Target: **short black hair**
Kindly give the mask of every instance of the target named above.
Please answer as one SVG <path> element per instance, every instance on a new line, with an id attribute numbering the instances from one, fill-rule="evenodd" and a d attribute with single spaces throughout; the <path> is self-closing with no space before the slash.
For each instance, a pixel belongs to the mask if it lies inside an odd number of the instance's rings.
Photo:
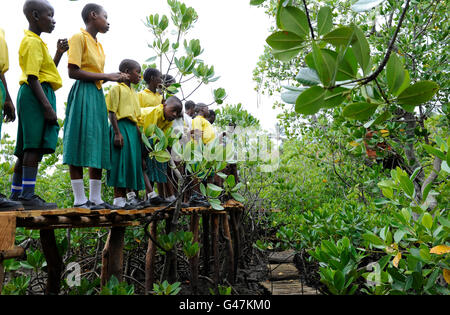
<path id="1" fill-rule="evenodd" d="M 193 108 L 195 108 L 196 105 L 195 102 L 194 102 L 190 100 L 189 100 L 185 102 L 185 110 L 189 110 Z"/>
<path id="2" fill-rule="evenodd" d="M 28 21 L 30 21 L 31 16 L 34 10 L 40 12 L 45 9 L 50 8 L 54 9 L 53 8 L 50 3 L 46 0 L 27 0 L 24 4 L 23 8 L 23 12 L 25 16 L 26 16 Z"/>
<path id="3" fill-rule="evenodd" d="M 158 75 L 161 76 L 161 72 L 157 69 L 153 68 L 147 68 L 144 72 L 143 77 L 144 81 L 148 83 L 149 82 L 153 79 L 151 78 L 158 76 Z"/>
<path id="4" fill-rule="evenodd" d="M 99 14 L 104 10 L 103 7 L 97 4 L 91 3 L 90 3 L 86 5 L 85 6 L 83 9 L 81 14 L 83 19 L 84 23 L 88 23 L 89 21 L 89 17 L 91 13 L 92 12 L 96 12 L 94 13 Z"/>
<path id="5" fill-rule="evenodd" d="M 182 103 L 180 99 L 178 97 L 174 96 L 170 96 L 166 101 L 166 103 L 170 101 L 174 101 L 176 106 L 181 110 L 182 110 Z"/>
<path id="6" fill-rule="evenodd" d="M 141 67 L 139 63 L 137 61 L 129 59 L 125 59 L 120 63 L 119 67 L 119 71 L 125 73 L 127 70 L 136 69 Z"/>
<path id="7" fill-rule="evenodd" d="M 216 112 L 213 110 L 209 110 L 209 113 L 210 117 L 213 116 L 215 117 L 216 116 Z"/>
<path id="8" fill-rule="evenodd" d="M 172 75 L 168 74 L 163 74 L 161 77 L 163 84 L 163 85 L 167 87 L 171 85 L 172 84 L 176 83 L 175 79 Z"/>

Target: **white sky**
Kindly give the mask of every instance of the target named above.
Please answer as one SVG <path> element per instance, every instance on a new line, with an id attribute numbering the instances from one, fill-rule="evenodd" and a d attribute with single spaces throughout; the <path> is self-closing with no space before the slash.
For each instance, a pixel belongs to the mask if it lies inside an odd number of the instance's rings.
<path id="1" fill-rule="evenodd" d="M 216 75 L 221 77 L 218 81 L 201 87 L 191 98 L 194 102 L 212 103 L 212 90 L 221 87 L 226 89 L 228 96 L 224 103 L 235 104 L 241 102 L 245 108 L 259 119 L 264 129 L 272 129 L 276 122 L 276 113 L 272 108 L 273 99 L 258 96 L 254 88 L 256 84 L 252 79 L 252 72 L 264 47 L 265 40 L 269 34 L 270 21 L 262 9 L 250 6 L 249 0 L 184 0 L 185 5 L 193 7 L 197 11 L 199 18 L 193 29 L 187 35 L 187 39 L 199 39 L 204 52 L 200 57 L 206 64 L 215 66 Z M 98 3 L 106 9 L 111 27 L 108 33 L 98 35 L 98 39 L 103 45 L 106 56 L 105 73 L 116 72 L 121 61 L 126 58 L 134 59 L 141 63 L 156 54 L 147 45 L 155 40 L 142 21 L 150 14 L 165 14 L 170 18 L 169 7 L 166 0 L 81 0 L 77 1 L 61 0 L 49 0 L 55 9 L 56 27 L 52 34 L 42 33 L 41 36 L 48 46 L 52 57 L 56 49 L 56 41 L 60 38 L 69 38 L 84 26 L 81 16 L 81 11 L 85 4 L 92 2 Z M 10 70 L 5 74 L 10 94 L 15 105 L 21 72 L 18 62 L 18 51 L 24 30 L 29 27 L 22 11 L 24 0 L 0 0 L 0 28 L 4 28 L 9 51 Z M 67 54 L 61 60 L 58 69 L 63 80 L 63 87 L 56 92 L 58 117 L 64 118 L 64 105 L 73 82 L 67 75 Z M 2 133 L 7 133 L 15 139 L 17 130 L 17 119 L 14 123 L 3 124 Z M 186 88 L 185 95 L 189 94 L 192 89 Z M 171 35 L 170 39 L 175 40 Z"/>

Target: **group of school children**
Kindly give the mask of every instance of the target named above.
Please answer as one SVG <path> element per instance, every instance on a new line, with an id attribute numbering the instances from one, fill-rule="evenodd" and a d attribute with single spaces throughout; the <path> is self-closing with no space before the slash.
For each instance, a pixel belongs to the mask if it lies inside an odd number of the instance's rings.
<path id="1" fill-rule="evenodd" d="M 199 134 L 204 143 L 208 143 L 216 137 L 209 118 L 213 123 L 215 114 L 205 105 L 186 101 L 184 112 L 182 102 L 174 95 L 164 100 L 160 90 L 162 85 L 171 81 L 154 68 L 146 69 L 143 76 L 147 88 L 138 93 L 130 85 L 141 82 L 141 65 L 132 59 L 122 60 L 117 73 L 104 73 L 105 55 L 101 44 L 97 39 L 97 33 L 106 33 L 109 29 L 107 13 L 101 5 L 87 3 L 81 14 L 86 27 L 69 39 L 58 40 L 56 55 L 51 59 L 48 48 L 41 38 L 41 32 L 50 33 L 55 29 L 54 10 L 48 0 L 26 0 L 23 11 L 29 23 L 19 50 L 19 62 L 22 72 L 17 100 L 18 127 L 15 154 L 17 158 L 12 179 L 10 198 L 0 194 L 0 211 L 53 209 L 57 208 L 57 204 L 47 202 L 35 194 L 35 189 L 38 166 L 44 155 L 55 153 L 60 128 L 57 120 L 55 91 L 61 87 L 63 83 L 57 68 L 63 53 L 68 52 L 68 73 L 70 78 L 76 80 L 68 96 L 63 134 L 63 164 L 68 165 L 74 198 L 73 207 L 93 209 L 129 209 L 169 203 L 176 200 L 174 190 L 167 180 L 167 163 L 161 163 L 149 158 L 147 149 L 142 143 L 140 130 L 154 124 L 164 131 L 172 127 L 173 122 L 180 122 L 192 134 Z M 0 29 L 0 106 L 0 114 L 0 133 L 3 116 L 7 123 L 16 120 L 15 108 L 9 94 L 4 74 L 9 68 L 8 52 L 4 31 Z M 114 188 L 114 201 L 112 205 L 102 200 L 102 170 L 107 170 L 107 185 Z M 83 176 L 83 168 L 89 169 L 89 198 L 86 197 Z M 106 81 L 117 82 L 104 97 L 102 86 Z M 135 194 L 142 190 L 146 190 L 146 199 L 140 202 Z M 158 183 L 158 194 L 153 190 L 152 183 Z M 167 190 L 166 197 L 162 195 Z"/>

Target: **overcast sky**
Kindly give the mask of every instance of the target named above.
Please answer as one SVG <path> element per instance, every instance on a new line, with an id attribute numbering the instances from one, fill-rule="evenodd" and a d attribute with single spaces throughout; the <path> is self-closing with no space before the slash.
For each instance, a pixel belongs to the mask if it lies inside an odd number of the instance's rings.
<path id="1" fill-rule="evenodd" d="M 262 10 L 249 5 L 250 0 L 184 0 L 185 4 L 192 7 L 197 11 L 199 18 L 193 30 L 188 33 L 187 39 L 200 39 L 204 54 L 200 56 L 207 64 L 215 66 L 216 75 L 221 77 L 219 81 L 203 87 L 190 98 L 196 102 L 210 103 L 212 99 L 212 90 L 222 86 L 229 93 L 225 103 L 236 104 L 241 102 L 247 110 L 260 119 L 265 129 L 272 129 L 276 122 L 276 114 L 272 107 L 273 99 L 259 98 L 254 89 L 256 84 L 252 80 L 252 72 L 264 47 L 265 40 L 269 33 L 270 20 Z M 108 33 L 98 35 L 98 39 L 103 45 L 106 55 L 105 72 L 117 72 L 120 61 L 126 58 L 134 59 L 141 63 L 156 54 L 147 45 L 155 40 L 142 22 L 148 15 L 157 13 L 170 16 L 167 0 L 100 0 L 96 2 L 106 9 L 111 27 Z M 15 105 L 21 72 L 18 62 L 18 51 L 24 30 L 29 27 L 22 11 L 24 0 L 0 0 L 0 28 L 4 29 L 9 50 L 10 68 L 6 75 L 9 90 Z M 56 28 L 51 35 L 44 32 L 41 36 L 48 46 L 52 57 L 55 53 L 57 38 L 69 38 L 84 26 L 81 16 L 81 11 L 85 4 L 93 1 L 85 1 L 54 0 L 50 2 L 55 9 Z M 58 67 L 64 86 L 56 92 L 58 117 L 64 118 L 64 105 L 73 82 L 67 75 L 67 55 L 65 54 Z M 2 133 L 8 132 L 15 139 L 17 122 L 3 125 Z M 186 88 L 185 95 L 191 90 Z"/>

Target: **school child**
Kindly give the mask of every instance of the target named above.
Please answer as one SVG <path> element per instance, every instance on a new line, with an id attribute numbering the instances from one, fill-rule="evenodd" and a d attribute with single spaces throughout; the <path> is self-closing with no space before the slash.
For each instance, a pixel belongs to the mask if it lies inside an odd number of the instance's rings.
<path id="1" fill-rule="evenodd" d="M 8 71 L 9 67 L 9 60 L 8 49 L 7 44 L 5 40 L 5 34 L 3 29 L 0 29 L 0 139 L 1 137 L 1 130 L 3 119 L 4 117 L 6 122 L 13 122 L 15 119 L 15 108 L 11 99 L 7 86 L 6 80 L 4 74 Z M 21 203 L 16 201 L 8 200 L 4 194 L 0 194 L 0 211 L 24 210 Z"/>
<path id="2" fill-rule="evenodd" d="M 126 192 L 127 189 L 137 191 L 145 189 L 142 166 L 141 139 L 140 131 L 138 126 L 141 116 L 141 112 L 138 95 L 135 90 L 131 87 L 131 83 L 138 84 L 141 78 L 141 68 L 139 63 L 133 60 L 126 59 L 121 62 L 119 68 L 120 72 L 129 74 L 129 79 L 112 87 L 106 97 L 106 102 L 109 113 L 109 118 L 111 125 L 111 169 L 107 174 L 107 182 L 108 186 L 114 187 L 114 206 L 120 208 L 129 208 L 137 205 L 135 198 L 129 198 L 127 203 Z"/>
<path id="3" fill-rule="evenodd" d="M 214 124 L 216 117 L 216 112 L 213 110 L 209 110 L 208 118 L 207 119 L 210 123 L 211 125 Z"/>
<path id="4" fill-rule="evenodd" d="M 108 81 L 122 82 L 128 78 L 127 74 L 119 73 L 104 73 L 105 55 L 103 48 L 97 38 L 98 33 L 107 33 L 110 25 L 107 19 L 107 13 L 102 6 L 95 4 L 87 4 L 83 9 L 81 14 L 86 27 L 76 34 L 69 40 L 68 63 L 69 77 L 76 80 L 69 94 L 67 104 L 63 143 L 64 147 L 63 154 L 63 163 L 69 166 L 72 188 L 74 196 L 74 207 L 97 209 L 111 209 L 115 208 L 101 199 L 101 181 L 103 169 L 109 170 L 111 166 L 110 142 L 107 109 L 101 83 Z M 89 200 L 86 196 L 83 179 L 83 171 L 84 167 L 89 167 Z"/>
<path id="5" fill-rule="evenodd" d="M 155 125 L 162 130 L 165 131 L 171 127 L 174 120 L 181 115 L 182 107 L 181 101 L 175 96 L 171 96 L 162 104 L 151 110 L 145 109 L 142 110 L 143 119 L 142 117 L 144 129 L 147 129 L 151 125 Z M 160 184 L 167 183 L 167 163 L 160 163 L 153 159 L 147 158 L 147 173 L 148 177 L 151 182 L 156 182 Z M 175 200 L 174 194 L 172 191 L 171 198 L 166 200 L 167 202 L 171 202 Z M 155 197 L 156 193 L 152 192 L 150 196 L 151 198 Z"/>
<path id="6" fill-rule="evenodd" d="M 189 100 L 185 102 L 184 112 L 183 114 L 185 123 L 188 128 L 188 130 L 191 130 L 192 128 L 192 120 L 195 114 L 195 109 L 196 105 L 195 102 Z"/>
<path id="7" fill-rule="evenodd" d="M 167 183 L 167 176 L 164 174 L 167 172 L 167 163 L 159 163 L 155 160 L 150 159 L 147 154 L 144 158 L 145 160 L 146 170 L 144 173 L 144 180 L 146 184 L 146 192 L 149 202 L 155 205 L 170 202 L 164 198 L 164 184 Z M 163 96 L 161 93 L 161 87 L 164 83 L 162 74 L 159 70 L 152 68 L 147 68 L 144 73 L 143 77 L 147 88 L 140 92 L 139 93 L 139 99 L 141 108 L 144 112 L 150 113 L 154 108 L 163 104 Z M 154 175 L 150 169 L 157 167 L 164 173 L 159 176 Z M 156 182 L 158 187 L 158 195 L 153 189 L 150 182 Z M 144 153 L 148 152 L 145 148 Z M 149 205 L 147 201 L 146 206 Z"/>
<path id="8" fill-rule="evenodd" d="M 54 9 L 47 0 L 27 0 L 24 5 L 23 11 L 29 23 L 29 27 L 21 43 L 19 50 L 19 62 L 22 72 L 17 100 L 18 124 L 17 139 L 15 153 L 18 159 L 16 163 L 13 178 L 11 199 L 21 202 L 25 210 L 32 209 L 53 209 L 58 207 L 55 203 L 48 203 L 35 194 L 35 188 L 39 162 L 42 160 L 43 155 L 54 153 L 57 144 L 59 127 L 56 112 L 56 100 L 54 92 L 62 86 L 62 80 L 56 68 L 64 52 L 68 49 L 67 40 L 58 40 L 56 56 L 52 59 L 46 45 L 40 37 L 41 33 L 50 33 L 55 29 Z"/>
<path id="9" fill-rule="evenodd" d="M 201 139 L 204 145 L 209 143 L 215 139 L 215 133 L 213 128 L 211 124 L 207 119 L 209 116 L 209 111 L 208 106 L 202 103 L 196 104 L 196 111 L 197 115 L 192 121 L 192 132 L 194 136 L 194 140 L 198 141 Z"/>

